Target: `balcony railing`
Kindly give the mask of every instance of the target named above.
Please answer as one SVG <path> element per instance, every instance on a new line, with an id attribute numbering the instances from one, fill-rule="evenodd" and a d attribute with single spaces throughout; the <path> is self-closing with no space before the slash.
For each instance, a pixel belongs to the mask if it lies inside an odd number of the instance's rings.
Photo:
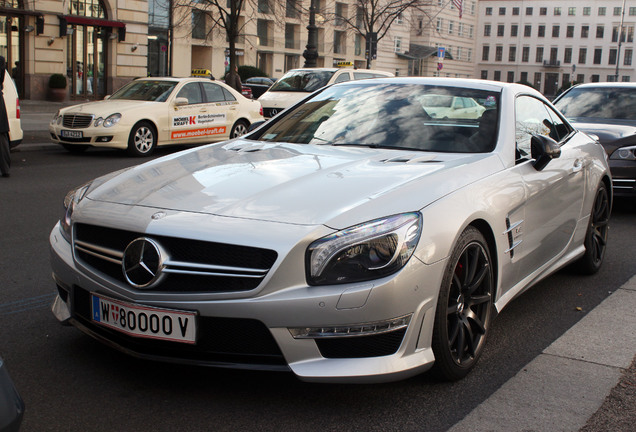
<path id="1" fill-rule="evenodd" d="M 544 60 L 543 62 L 543 66 L 547 68 L 557 68 L 561 67 L 561 62 L 558 60 Z"/>

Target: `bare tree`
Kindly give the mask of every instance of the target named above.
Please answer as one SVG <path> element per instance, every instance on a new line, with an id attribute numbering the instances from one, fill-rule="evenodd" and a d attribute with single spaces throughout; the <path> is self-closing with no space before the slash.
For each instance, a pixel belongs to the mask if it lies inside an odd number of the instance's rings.
<path id="1" fill-rule="evenodd" d="M 334 21 L 342 23 L 354 32 L 364 37 L 367 42 L 367 68 L 371 68 L 371 62 L 373 58 L 374 45 L 386 36 L 393 23 L 398 19 L 402 19 L 406 11 L 410 9 L 424 10 L 424 7 L 432 4 L 431 0 L 356 0 L 354 4 L 354 11 L 347 16 L 340 14 L 336 7 L 333 16 Z"/>

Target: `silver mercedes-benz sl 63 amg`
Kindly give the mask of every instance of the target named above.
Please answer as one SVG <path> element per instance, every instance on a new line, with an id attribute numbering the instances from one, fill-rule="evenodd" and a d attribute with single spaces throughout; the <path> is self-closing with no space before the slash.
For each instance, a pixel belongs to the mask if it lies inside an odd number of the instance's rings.
<path id="1" fill-rule="evenodd" d="M 466 375 L 479 360 L 496 313 L 529 287 L 566 265 L 588 275 L 598 271 L 604 258 L 612 200 L 612 184 L 605 151 L 595 139 L 576 130 L 539 92 L 520 84 L 441 78 L 386 78 L 337 84 L 320 90 L 240 138 L 171 154 L 135 167 L 100 177 L 71 191 L 64 200 L 64 213 L 50 235 L 52 269 L 59 294 L 51 308 L 56 318 L 121 351 L 140 358 L 187 364 L 293 372 L 301 380 L 331 382 L 379 382 L 405 378 L 433 368 L 443 377 L 454 381 Z M 471 98 L 484 108 L 478 118 L 469 112 L 434 118 L 425 111 L 433 99 Z"/>

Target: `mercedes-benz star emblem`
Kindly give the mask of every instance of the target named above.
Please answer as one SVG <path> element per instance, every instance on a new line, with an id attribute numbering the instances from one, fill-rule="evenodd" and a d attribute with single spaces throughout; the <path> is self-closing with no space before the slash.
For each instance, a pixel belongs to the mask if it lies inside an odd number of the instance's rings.
<path id="1" fill-rule="evenodd" d="M 272 109 L 271 114 L 273 116 L 277 114 L 278 112 L 278 110 L 276 109 Z"/>
<path id="2" fill-rule="evenodd" d="M 123 255 L 122 266 L 123 274 L 128 283 L 137 288 L 147 288 L 157 281 L 161 274 L 163 268 L 164 256 L 158 244 L 149 238 L 142 237 L 134 240 L 126 247 Z"/>

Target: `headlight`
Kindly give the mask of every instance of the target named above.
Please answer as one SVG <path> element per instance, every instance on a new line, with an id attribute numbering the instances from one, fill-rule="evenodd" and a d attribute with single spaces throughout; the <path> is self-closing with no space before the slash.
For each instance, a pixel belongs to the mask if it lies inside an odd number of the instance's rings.
<path id="1" fill-rule="evenodd" d="M 51 125 L 57 124 L 58 118 L 60 118 L 60 111 L 58 110 L 54 116 L 52 118 L 50 122 Z"/>
<path id="2" fill-rule="evenodd" d="M 101 125 L 104 121 L 105 120 L 101 117 L 98 117 L 94 122 L 94 127 L 97 127 Z"/>
<path id="3" fill-rule="evenodd" d="M 70 191 L 66 196 L 63 203 L 64 207 L 64 214 L 60 221 L 62 234 L 67 241 L 71 242 L 72 215 L 75 209 L 75 207 L 85 196 L 92 182 L 90 182 Z"/>
<path id="4" fill-rule="evenodd" d="M 610 159 L 615 160 L 636 160 L 636 146 L 631 146 L 627 147 L 621 147 L 614 151 L 610 157 Z"/>
<path id="5" fill-rule="evenodd" d="M 112 126 L 119 122 L 121 118 L 121 114 L 120 113 L 116 113 L 107 117 L 103 122 L 103 126 L 107 128 Z"/>
<path id="6" fill-rule="evenodd" d="M 421 215 L 417 213 L 406 213 L 372 221 L 343 230 L 313 242 L 308 248 L 306 257 L 307 267 L 307 277 L 309 285 L 340 284 L 371 280 L 386 276 L 396 272 L 404 266 L 412 256 L 421 234 Z"/>

